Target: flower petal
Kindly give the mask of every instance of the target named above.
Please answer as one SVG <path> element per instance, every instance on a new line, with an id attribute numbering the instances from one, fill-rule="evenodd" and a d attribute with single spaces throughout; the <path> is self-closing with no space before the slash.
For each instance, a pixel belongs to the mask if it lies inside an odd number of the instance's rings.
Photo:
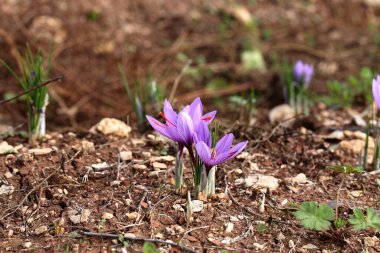
<path id="1" fill-rule="evenodd" d="M 174 124 L 177 120 L 177 114 L 173 109 L 171 105 L 167 99 L 165 99 L 164 104 L 164 114 L 166 118 Z"/>
<path id="2" fill-rule="evenodd" d="M 213 160 L 214 165 L 216 165 L 222 163 L 235 157 L 244 149 L 248 142 L 249 141 L 247 141 L 236 144 L 233 148 L 232 148 L 228 151 L 218 155 L 217 153 L 217 158 L 214 162 Z"/>
<path id="3" fill-rule="evenodd" d="M 193 122 L 191 118 L 188 113 L 182 112 L 178 113 L 177 126 L 178 133 L 182 140 L 186 145 L 191 145 L 193 137 L 194 131 L 194 129 Z"/>
<path id="4" fill-rule="evenodd" d="M 146 115 L 146 117 L 151 126 L 158 132 L 164 136 L 168 138 L 173 140 L 172 136 L 167 131 L 167 126 L 159 121 L 148 115 Z"/>
<path id="5" fill-rule="evenodd" d="M 378 108 L 380 109 L 380 75 L 379 75 L 375 78 L 377 79 L 373 79 L 372 84 L 372 91 L 374 99 L 375 102 Z"/>
<path id="6" fill-rule="evenodd" d="M 203 116 L 201 119 L 203 121 L 207 123 L 208 124 L 210 124 L 214 118 L 217 112 L 216 110 L 211 112 L 210 112 L 204 115 Z"/>
<path id="7" fill-rule="evenodd" d="M 217 155 L 225 152 L 229 150 L 230 149 L 234 139 L 234 135 L 231 133 L 226 135 L 218 141 L 215 147 L 215 152 L 216 150 Z"/>
<path id="8" fill-rule="evenodd" d="M 197 106 L 199 105 L 200 106 L 199 110 L 200 109 L 201 114 L 203 114 L 203 107 L 200 97 L 196 97 L 198 98 L 195 98 L 193 102 L 192 102 L 190 106 L 190 110 L 189 114 L 192 118 L 193 113 L 194 115 L 195 110 L 198 110 Z"/>
<path id="9" fill-rule="evenodd" d="M 195 140 L 196 142 L 201 141 L 205 142 L 211 149 L 211 142 L 212 142 L 211 138 L 211 134 L 208 127 L 206 123 L 202 121 L 202 123 L 201 121 L 199 127 L 196 131 L 196 134 L 197 140 Z"/>
<path id="10" fill-rule="evenodd" d="M 208 145 L 202 141 L 199 141 L 195 146 L 195 148 L 199 157 L 205 165 L 211 165 L 211 151 Z"/>
<path id="11" fill-rule="evenodd" d="M 189 112 L 191 113 L 188 115 L 190 116 L 193 122 L 195 132 L 196 131 L 197 131 L 199 127 L 199 125 L 201 121 L 202 113 L 201 109 L 201 105 L 198 103 L 197 105 L 196 103 L 194 110 Z"/>

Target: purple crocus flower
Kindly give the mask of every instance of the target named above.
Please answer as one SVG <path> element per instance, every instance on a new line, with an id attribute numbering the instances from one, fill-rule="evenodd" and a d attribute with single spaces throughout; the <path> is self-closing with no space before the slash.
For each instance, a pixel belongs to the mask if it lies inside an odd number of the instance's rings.
<path id="1" fill-rule="evenodd" d="M 376 75 L 378 76 L 374 79 L 373 78 L 372 85 L 372 92 L 374 99 L 375 102 L 378 108 L 380 109 L 380 75 Z"/>
<path id="2" fill-rule="evenodd" d="M 295 63 L 293 71 L 295 81 L 300 84 L 302 83 L 306 86 L 308 86 L 310 84 L 311 78 L 313 74 L 314 69 L 312 65 L 311 64 L 307 64 L 303 62 L 300 60 L 299 60 Z"/>
<path id="3" fill-rule="evenodd" d="M 148 121 L 155 130 L 166 137 L 174 141 L 179 143 L 180 147 L 186 146 L 186 147 L 190 148 L 192 144 L 194 132 L 198 132 L 200 122 L 204 122 L 208 125 L 213 119 L 215 117 L 216 111 L 210 112 L 204 115 L 202 114 L 203 108 L 200 98 L 198 97 L 193 101 L 191 105 L 186 106 L 184 109 L 177 114 L 173 109 L 170 103 L 165 99 L 164 106 L 164 113 L 160 112 L 160 116 L 166 121 L 166 123 L 162 123 L 159 121 L 148 115 L 146 116 Z"/>
<path id="4" fill-rule="evenodd" d="M 235 157 L 244 149 L 248 142 L 246 141 L 239 143 L 232 147 L 231 146 L 235 137 L 232 133 L 228 134 L 223 137 L 216 143 L 215 148 L 211 148 L 211 135 L 206 124 L 201 123 L 200 128 L 202 129 L 198 133 L 194 135 L 195 147 L 198 155 L 206 167 L 207 172 L 214 166 L 222 163 L 231 159 Z"/>

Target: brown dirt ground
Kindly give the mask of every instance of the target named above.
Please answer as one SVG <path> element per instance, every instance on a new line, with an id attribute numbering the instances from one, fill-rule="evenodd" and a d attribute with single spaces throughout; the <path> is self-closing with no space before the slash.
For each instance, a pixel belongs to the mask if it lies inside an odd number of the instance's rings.
<path id="1" fill-rule="evenodd" d="M 160 236 L 189 246 L 199 251 L 215 252 L 223 248 L 238 252 L 309 252 L 303 246 L 310 243 L 331 252 L 358 252 L 364 249 L 364 238 L 380 234 L 371 231 L 355 232 L 349 228 L 322 233 L 303 229 L 293 217 L 291 204 L 311 200 L 327 203 L 335 199 L 343 176 L 326 170 L 326 165 L 349 162 L 355 163 L 357 156 L 340 151 L 331 152 L 335 144 L 327 142 L 319 136 L 333 130 L 315 123 L 303 125 L 314 132 L 296 127 L 287 131 L 279 128 L 271 135 L 274 126 L 265 125 L 267 108 L 282 101 L 271 99 L 279 86 L 278 75 L 275 71 L 248 74 L 240 72 L 239 56 L 248 32 L 238 21 L 231 20 L 230 29 L 222 33 L 219 25 L 227 18 L 224 1 L 215 0 L 211 1 L 112 1 L 99 0 L 91 2 L 65 1 L 18 1 L 0 0 L 0 57 L 15 67 L 14 49 L 22 49 L 27 41 L 34 48 L 48 49 L 51 32 L 55 34 L 56 42 L 52 76 L 63 73 L 65 81 L 50 88 L 56 92 L 48 115 L 51 138 L 41 143 L 42 147 L 57 147 L 54 152 L 45 156 L 32 156 L 27 153 L 29 146 L 23 138 L 13 137 L 5 139 L 12 145 L 24 144 L 25 150 L 16 156 L 0 156 L 0 175 L 10 172 L 14 175 L 5 181 L 16 188 L 14 194 L 0 198 L 0 215 L 12 213 L 0 221 L 0 251 L 62 252 L 68 249 L 73 252 L 106 252 L 120 249 L 120 245 L 108 239 L 75 237 L 73 232 L 84 231 L 118 233 L 130 233 L 147 238 Z M 165 141 L 154 141 L 134 130 L 132 138 L 120 139 L 87 133 L 87 127 L 106 116 L 126 119 L 130 111 L 117 68 L 117 63 L 122 63 L 130 80 L 144 79 L 149 72 L 157 79 L 165 91 L 169 92 L 184 63 L 177 60 L 178 53 L 184 53 L 194 58 L 202 54 L 207 60 L 206 68 L 214 70 L 212 76 L 222 76 L 231 83 L 240 84 L 248 83 L 262 94 L 262 107 L 258 112 L 259 124 L 248 131 L 237 122 L 233 130 L 239 139 L 250 139 L 246 150 L 251 156 L 249 160 L 238 159 L 220 166 L 217 176 L 217 193 L 224 193 L 227 185 L 232 195 L 209 200 L 202 213 L 195 213 L 191 227 L 186 226 L 185 213 L 174 209 L 173 204 L 186 204 L 186 194 L 173 191 L 173 163 L 167 163 L 168 169 L 159 176 L 148 176 L 154 169 L 150 160 L 141 154 L 148 150 L 154 157 L 163 154 L 175 155 L 175 145 Z M 376 32 L 370 32 L 369 23 L 379 24 L 380 9 L 367 5 L 360 1 L 314 1 L 245 1 L 241 1 L 259 21 L 260 32 L 270 28 L 270 39 L 260 34 L 260 44 L 269 67 L 275 66 L 277 57 L 286 57 L 293 61 L 300 58 L 315 64 L 317 69 L 312 90 L 325 93 L 325 81 L 332 79 L 343 80 L 348 74 L 357 73 L 363 65 L 379 70 L 379 48 L 376 42 Z M 380 200 L 374 174 L 346 176 L 339 195 L 344 204 L 340 209 L 340 217 L 347 217 L 354 207 L 370 206 L 376 208 Z M 236 184 L 236 180 L 250 174 L 250 163 L 256 163 L 262 174 L 272 175 L 280 179 L 280 188 L 266 195 L 265 213 L 258 213 L 262 193 Z M 90 172 L 88 182 L 83 182 L 86 165 L 102 162 L 116 163 L 119 150 L 132 150 L 134 159 L 130 162 L 123 164 L 120 170 L 120 185 L 110 186 L 116 178 L 116 168 L 96 173 Z M 24 106 L 21 101 L 0 106 L 0 120 L 2 124 L 25 125 Z M 180 86 L 178 93 L 178 105 L 192 91 L 202 91 L 210 77 L 202 77 L 190 87 Z M 0 68 L 0 92 L 20 90 L 4 68 Z M 79 212 L 83 209 L 89 209 L 91 213 L 89 222 L 75 225 L 68 219 L 70 209 Z M 312 184 L 304 186 L 289 186 L 284 179 L 304 172 Z M 236 121 L 224 108 L 219 108 L 223 132 Z M 96 150 L 75 155 L 81 139 L 94 142 Z M 340 125 L 335 128 L 351 128 L 342 123 L 351 117 L 344 111 L 330 112 Z M 97 22 L 90 22 L 85 16 L 93 10 L 100 10 L 101 16 Z M 232 216 L 238 217 L 232 232 L 226 235 L 225 226 Z M 266 232 L 257 231 L 256 222 L 267 222 Z M 132 243 L 129 249 L 133 252 L 141 252 L 141 243 Z M 47 225 L 48 232 L 35 236 L 35 229 Z M 105 223 L 101 217 L 104 212 L 112 213 L 114 217 Z M 73 156 L 73 161 L 58 170 L 62 157 L 67 161 Z M 349 193 L 354 190 L 363 190 L 363 196 L 353 197 Z M 186 181 L 191 191 L 191 174 L 187 169 Z M 235 241 L 228 245 L 220 244 L 227 236 Z M 175 247 L 160 246 L 171 252 L 182 252 Z M 138 220 L 128 218 L 127 213 L 139 213 Z M 32 242 L 32 247 L 26 250 L 22 245 L 26 241 Z M 134 169 L 135 164 L 147 165 L 145 170 Z M 379 247 L 369 247 L 368 252 L 379 252 Z M 65 106 L 76 110 L 72 117 Z M 51 25 L 44 16 L 55 17 Z M 296 248 L 290 249 L 289 240 L 294 242 Z M 208 101 L 208 108 L 214 101 L 211 95 Z M 282 240 L 277 239 L 280 232 L 286 237 Z M 286 198 L 289 204 L 281 205 Z M 237 173 L 236 169 L 241 169 L 243 174 Z"/>

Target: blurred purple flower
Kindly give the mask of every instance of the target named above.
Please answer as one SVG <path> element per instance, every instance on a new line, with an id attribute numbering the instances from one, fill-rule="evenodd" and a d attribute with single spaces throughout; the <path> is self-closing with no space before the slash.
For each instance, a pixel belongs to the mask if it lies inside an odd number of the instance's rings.
<path id="1" fill-rule="evenodd" d="M 380 109 L 380 75 L 376 75 L 378 76 L 374 79 L 373 78 L 372 85 L 372 91 L 374 99 L 375 102 L 378 108 Z"/>
<path id="2" fill-rule="evenodd" d="M 235 136 L 231 133 L 226 135 L 217 142 L 215 148 L 211 148 L 211 135 L 206 124 L 201 124 L 201 130 L 196 134 L 194 136 L 195 147 L 199 157 L 205 165 L 208 172 L 213 166 L 220 164 L 233 158 L 239 154 L 245 147 L 247 145 L 248 141 L 241 142 L 232 147 L 231 146 Z"/>
<path id="3" fill-rule="evenodd" d="M 310 84 L 312 75 L 313 75 L 314 69 L 312 65 L 311 64 L 307 64 L 303 62 L 300 60 L 299 60 L 295 63 L 293 71 L 295 81 L 299 84 L 303 83 L 306 87 L 307 86 Z"/>

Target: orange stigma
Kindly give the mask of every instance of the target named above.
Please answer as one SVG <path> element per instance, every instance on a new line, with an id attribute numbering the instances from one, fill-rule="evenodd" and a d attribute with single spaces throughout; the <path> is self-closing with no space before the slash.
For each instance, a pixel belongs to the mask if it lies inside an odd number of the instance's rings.
<path id="1" fill-rule="evenodd" d="M 208 121 L 212 119 L 212 117 L 210 116 L 208 116 L 203 118 L 200 120 Z"/>

